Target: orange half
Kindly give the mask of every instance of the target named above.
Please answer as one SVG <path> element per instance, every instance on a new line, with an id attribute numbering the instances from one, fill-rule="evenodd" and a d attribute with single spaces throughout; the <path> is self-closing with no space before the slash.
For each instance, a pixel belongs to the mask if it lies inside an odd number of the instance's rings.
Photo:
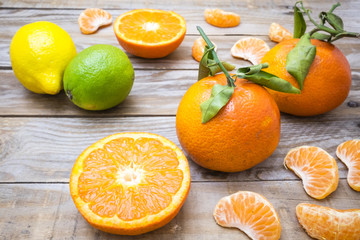
<path id="1" fill-rule="evenodd" d="M 149 133 L 119 133 L 107 137 L 91 145 L 77 159 L 71 173 L 70 184 L 71 195 L 76 206 L 85 219 L 94 227 L 106 232 L 125 235 L 137 235 L 156 229 L 166 224 L 178 213 L 188 194 L 190 186 L 190 173 L 187 159 L 180 149 L 172 142 L 161 136 Z"/>
<path id="2" fill-rule="evenodd" d="M 292 170 L 298 176 L 302 179 L 303 185 L 305 190 L 307 194 L 316 199 L 323 199 L 337 189 L 339 179 L 338 168 L 335 159 L 325 151 L 319 147 L 307 146 L 302 146 L 290 150 L 286 156 L 284 160 L 284 166 Z"/>
<path id="3" fill-rule="evenodd" d="M 184 18 L 175 12 L 151 9 L 137 9 L 125 13 L 119 16 L 115 21 L 113 26 L 115 34 L 121 46 L 128 52 L 136 56 L 147 58 L 159 58 L 164 57 L 171 53 L 180 45 L 184 38 L 186 31 L 186 24 Z"/>
<path id="4" fill-rule="evenodd" d="M 306 231 L 309 236 L 316 239 L 323 240 L 323 239 L 330 240 L 360 240 L 360 209 L 355 209 L 339 210 L 335 209 L 312 204 L 305 203 L 297 204 L 296 210 L 296 214 L 299 222 Z"/>
<path id="5" fill-rule="evenodd" d="M 278 215 L 271 203 L 264 197 L 258 193 L 247 191 L 240 191 L 229 196 L 222 198 L 215 207 L 213 215 L 216 221 L 220 226 L 237 228 L 244 232 L 252 239 L 259 239 L 276 240 L 280 238 L 281 232 L 281 227 Z"/>
<path id="6" fill-rule="evenodd" d="M 347 181 L 351 188 L 352 188 L 357 191 L 360 191 L 360 139 L 355 139 L 344 142 L 337 147 L 336 154 L 339 159 L 346 165 L 349 170 L 347 177 Z"/>

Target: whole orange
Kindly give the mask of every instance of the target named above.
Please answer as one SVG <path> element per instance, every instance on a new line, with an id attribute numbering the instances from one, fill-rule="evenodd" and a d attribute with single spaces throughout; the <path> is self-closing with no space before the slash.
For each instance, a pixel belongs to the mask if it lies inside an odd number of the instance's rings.
<path id="1" fill-rule="evenodd" d="M 268 90 L 275 100 L 279 107 L 280 111 L 299 116 L 311 116 L 321 114 L 332 110 L 342 104 L 348 95 L 351 85 L 351 73 L 350 66 L 346 58 L 338 48 L 332 44 L 317 40 L 311 40 L 312 44 L 316 46 L 316 56 L 310 68 L 307 76 L 304 81 L 303 88 L 300 94 L 291 94 Z M 270 67 L 263 70 L 286 80 L 296 87 L 300 87 L 297 82 L 285 69 L 286 59 L 287 55 L 295 46 L 299 39 L 291 39 L 280 43 L 273 48 L 263 57 L 262 62 L 268 62 Z"/>
<path id="2" fill-rule="evenodd" d="M 276 148 L 278 144 L 280 136 L 280 116 L 279 109 L 269 93 L 263 87 L 240 78 L 236 82 L 236 87 L 232 96 L 229 101 L 218 113 L 215 117 L 205 124 L 201 124 L 201 115 L 200 104 L 210 98 L 212 87 L 216 84 L 226 85 L 226 78 L 224 74 L 220 74 L 213 77 L 208 77 L 201 80 L 192 85 L 185 94 L 182 99 L 177 110 L 176 123 L 177 136 L 182 147 L 192 160 L 201 166 L 208 169 L 227 172 L 235 172 L 248 169 L 263 161 L 271 155 Z"/>

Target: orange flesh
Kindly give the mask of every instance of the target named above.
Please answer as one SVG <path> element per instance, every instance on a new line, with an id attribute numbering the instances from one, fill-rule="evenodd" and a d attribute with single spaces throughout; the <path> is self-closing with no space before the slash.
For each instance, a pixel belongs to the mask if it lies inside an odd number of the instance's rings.
<path id="1" fill-rule="evenodd" d="M 299 203 L 296 208 L 296 214 L 299 222 L 309 235 L 313 238 L 317 239 L 338 240 L 342 239 L 351 240 L 359 240 L 360 232 L 360 209 L 339 210 L 331 208 L 313 204 L 303 203 Z"/>
<path id="2" fill-rule="evenodd" d="M 338 183 L 338 170 L 336 162 L 328 153 L 317 147 L 313 147 L 303 146 L 290 150 L 285 159 L 285 163 L 288 168 L 292 170 L 302 179 L 304 187 L 307 193 L 312 197 L 318 199 L 322 199 L 329 195 L 332 192 L 336 190 Z"/>
<path id="3" fill-rule="evenodd" d="M 359 191 L 360 191 L 360 140 L 358 139 L 354 139 L 345 142 L 339 145 L 337 149 L 336 154 L 341 161 L 346 165 L 349 170 L 347 178 L 347 180 L 349 184 L 354 190 Z"/>
<path id="4" fill-rule="evenodd" d="M 281 231 L 281 227 L 278 215 L 273 207 L 264 197 L 259 194 L 252 192 L 241 191 L 226 197 L 225 197 L 219 201 L 214 211 L 214 218 L 219 225 L 225 227 L 234 227 L 239 229 L 246 233 L 251 239 L 263 239 L 274 240 L 280 238 Z"/>
<path id="5" fill-rule="evenodd" d="M 183 179 L 183 172 L 177 168 L 179 164 L 176 153 L 169 147 L 165 146 L 159 141 L 155 139 L 143 138 L 136 139 L 123 137 L 112 140 L 103 146 L 93 151 L 84 159 L 83 166 L 83 171 L 79 178 L 78 184 L 79 196 L 84 202 L 89 203 L 89 207 L 92 212 L 102 217 L 112 217 L 116 215 L 121 219 L 127 221 L 141 218 L 147 215 L 158 213 L 169 205 L 172 200 L 172 196 L 180 189 Z"/>
<path id="6" fill-rule="evenodd" d="M 178 18 L 174 16 L 167 13 L 156 12 L 146 11 L 136 12 L 132 14 L 126 15 L 122 17 L 120 23 L 119 32 L 129 39 L 135 41 L 140 41 L 143 43 L 156 43 L 170 41 L 179 34 L 182 30 L 182 24 Z"/>

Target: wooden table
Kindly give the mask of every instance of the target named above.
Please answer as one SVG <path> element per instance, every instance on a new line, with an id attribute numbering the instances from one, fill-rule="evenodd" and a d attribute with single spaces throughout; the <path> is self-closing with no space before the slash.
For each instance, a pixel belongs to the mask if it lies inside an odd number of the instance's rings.
<path id="1" fill-rule="evenodd" d="M 290 148 L 302 145 L 313 145 L 323 148 L 335 157 L 336 146 L 347 139 L 360 138 L 360 41 L 356 39 L 346 39 L 335 42 L 349 60 L 352 71 L 352 89 L 346 101 L 335 110 L 319 116 L 303 118 L 282 114 L 282 132 L 279 146 L 270 158 L 250 170 L 232 174 L 209 171 L 198 166 L 189 159 L 192 180 L 191 191 L 184 206 L 174 220 L 161 229 L 136 237 L 121 237 L 105 233 L 92 228 L 77 211 L 70 196 L 68 183 L 71 170 L 77 156 L 90 144 L 110 134 L 126 131 L 146 131 L 163 135 L 179 145 L 175 130 L 175 117 L 178 104 L 185 91 L 196 81 L 198 64 L 191 58 L 191 48 L 194 41 L 199 35 L 195 26 L 202 26 L 205 31 L 218 46 L 219 58 L 233 63 L 238 67 L 250 64 L 231 57 L 230 48 L 241 37 L 254 36 L 265 40 L 272 48 L 275 44 L 268 39 L 268 30 L 271 22 L 277 22 L 292 31 L 292 6 L 295 1 L 275 0 L 255 1 L 233 1 L 229 0 L 207 1 L 194 0 L 128 1 L 109 0 L 103 1 L 73 1 L 47 0 L 36 2 L 29 0 L 0 0 L 0 23 L 1 27 L 0 48 L 0 239 L 199 239 L 248 239 L 246 235 L 236 229 L 225 229 L 216 224 L 212 216 L 213 209 L 219 199 L 240 190 L 251 190 L 264 195 L 275 207 L 280 217 L 282 226 L 282 239 L 310 239 L 296 220 L 295 206 L 303 201 L 341 209 L 360 208 L 360 193 L 352 190 L 346 182 L 347 168 L 338 160 L 340 180 L 338 189 L 323 201 L 313 200 L 304 192 L 301 181 L 290 171 L 283 168 L 283 159 Z M 76 22 L 81 11 L 89 7 L 105 8 L 115 17 L 129 10 L 137 8 L 156 8 L 176 11 L 184 17 L 187 23 L 187 34 L 181 46 L 168 57 L 156 60 L 141 59 L 128 54 L 135 69 L 136 78 L 131 94 L 122 104 L 108 111 L 92 112 L 79 109 L 69 101 L 63 92 L 55 96 L 35 94 L 25 89 L 14 76 L 9 57 L 9 45 L 12 37 L 21 26 L 36 21 L 50 21 L 56 23 L 69 33 L 76 45 L 78 52 L 94 44 L 109 44 L 120 47 L 110 26 L 92 35 L 82 35 Z M 218 28 L 211 26 L 204 21 L 203 12 L 206 7 L 218 7 L 241 14 L 241 24 L 235 28 Z M 346 0 L 336 12 L 343 18 L 348 31 L 360 32 L 360 2 L 356 0 Z M 314 17 L 322 10 L 328 10 L 331 4 L 323 0 L 305 1 L 306 7 L 311 5 Z"/>

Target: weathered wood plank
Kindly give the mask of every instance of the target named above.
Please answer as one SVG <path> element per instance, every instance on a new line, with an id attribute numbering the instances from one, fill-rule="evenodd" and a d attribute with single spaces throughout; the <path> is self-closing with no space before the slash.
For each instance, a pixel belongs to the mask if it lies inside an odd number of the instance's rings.
<path id="1" fill-rule="evenodd" d="M 111 134 L 119 132 L 153 132 L 164 136 L 180 146 L 175 132 L 175 117 L 123 117 L 119 118 L 0 118 L 0 182 L 68 182 L 72 167 L 77 157 L 92 143 Z M 300 118 L 282 115 L 282 133 L 279 145 L 271 157 L 262 163 L 246 171 L 238 173 L 224 173 L 207 170 L 197 165 L 189 159 L 192 181 L 254 181 L 299 179 L 292 172 L 283 168 L 283 159 L 291 148 L 303 145 L 313 145 L 323 148 L 335 157 L 336 146 L 344 141 L 359 137 L 360 128 L 359 115 L 349 115 L 341 117 L 332 115 L 325 115 L 315 118 Z M 340 178 L 345 178 L 347 173 L 346 167 L 338 160 Z"/>
<path id="2" fill-rule="evenodd" d="M 197 24 L 202 26 L 207 34 L 212 35 L 211 38 L 219 47 L 218 53 L 220 58 L 225 61 L 228 60 L 240 65 L 249 65 L 248 62 L 233 59 L 230 54 L 230 49 L 235 42 L 244 36 L 255 36 L 264 39 L 271 47 L 276 44 L 271 42 L 267 36 L 271 22 L 277 22 L 292 31 L 292 27 L 293 17 L 286 12 L 272 11 L 260 11 L 255 14 L 248 11 L 244 11 L 241 24 L 237 27 L 233 28 L 217 28 L 206 23 L 202 15 L 202 11 L 180 11 L 187 22 L 187 35 L 179 48 L 173 53 L 165 58 L 154 60 L 144 59 L 129 55 L 134 67 L 138 69 L 196 69 L 198 65 L 191 57 L 191 48 L 195 39 L 199 35 L 196 29 Z M 26 24 L 37 21 L 50 21 L 56 23 L 68 32 L 76 45 L 78 52 L 94 44 L 108 44 L 120 47 L 113 32 L 112 27 L 103 28 L 98 33 L 91 35 L 84 35 L 80 32 L 77 21 L 80 10 L 41 10 L 37 9 L 33 10 L 5 9 L 0 10 L 0 24 L 2 26 L 2 33 L 0 37 L 0 67 L 10 67 L 9 48 L 12 37 L 20 27 Z M 352 69 L 360 69 L 359 56 L 360 42 L 356 39 L 343 39 L 335 43 L 344 53 L 349 59 Z M 360 25 L 358 21 L 352 17 L 357 13 L 349 13 L 349 19 L 343 18 L 348 30 L 360 32 Z M 111 10 L 114 17 L 124 12 L 123 10 Z M 356 10 L 347 9 L 351 12 Z M 232 35 L 225 37 L 222 35 Z"/>
<path id="3" fill-rule="evenodd" d="M 212 213 L 217 202 L 223 197 L 238 191 L 252 191 L 262 194 L 271 202 L 279 215 L 282 227 L 281 239 L 285 240 L 290 239 L 310 239 L 301 227 L 296 219 L 295 210 L 296 205 L 303 202 L 307 202 L 340 209 L 360 208 L 360 194 L 350 189 L 345 180 L 341 180 L 338 189 L 322 202 L 310 198 L 303 191 L 300 181 L 243 182 L 221 183 L 193 183 L 187 200 L 177 216 L 168 224 L 161 229 L 139 236 L 130 237 L 122 236 L 121 239 L 216 239 L 248 239 L 246 235 L 237 229 L 222 228 L 215 223 Z M 83 218 L 75 207 L 70 196 L 68 184 L 0 184 L 0 207 L 1 211 L 0 226 L 0 239 L 119 239 L 119 236 L 108 234 L 92 228 Z"/>
<path id="4" fill-rule="evenodd" d="M 71 9 L 76 8 L 85 8 L 94 7 L 110 9 L 125 9 L 148 8 L 159 8 L 169 10 L 175 10 L 182 9 L 190 10 L 197 9 L 202 10 L 206 8 L 222 8 L 229 11 L 235 11 L 234 9 L 266 10 L 270 11 L 274 9 L 291 9 L 293 5 L 293 1 L 285 0 L 265 0 L 259 1 L 253 0 L 243 1 L 221 0 L 223 1 L 215 0 L 210 0 L 206 1 L 198 0 L 173 0 L 170 5 L 169 2 L 165 0 L 152 1 L 144 0 L 131 1 L 115 0 L 95 1 L 97 0 L 83 1 L 59 0 L 44 0 L 39 2 L 31 0 L 0 0 L 0 8 L 67 8 Z M 328 10 L 332 2 L 327 3 L 322 0 L 316 0 L 310 1 L 304 0 L 304 5 L 312 9 L 323 10 Z M 359 9 L 355 7 L 360 6 L 358 1 L 354 0 L 343 0 L 341 3 L 343 9 Z"/>
<path id="5" fill-rule="evenodd" d="M 108 116 L 125 116 L 135 115 L 139 116 L 148 115 L 175 115 L 177 110 L 178 105 L 182 97 L 190 86 L 196 82 L 197 76 L 197 71 L 193 70 L 135 70 L 135 82 L 132 90 L 129 96 L 123 103 L 112 109 L 105 111 L 96 112 L 83 110 L 72 104 L 63 91 L 59 94 L 54 96 L 50 95 L 42 95 L 33 93 L 24 88 L 16 78 L 11 70 L 0 70 L 0 116 L 91 116 L 95 117 Z M 351 108 L 346 104 L 350 101 L 354 101 L 360 103 L 360 73 L 353 71 L 353 79 L 351 91 L 346 101 L 340 107 L 326 115 L 348 116 L 355 115 L 359 116 L 360 112 L 359 108 Z M 166 96 L 166 101 L 163 100 Z"/>

